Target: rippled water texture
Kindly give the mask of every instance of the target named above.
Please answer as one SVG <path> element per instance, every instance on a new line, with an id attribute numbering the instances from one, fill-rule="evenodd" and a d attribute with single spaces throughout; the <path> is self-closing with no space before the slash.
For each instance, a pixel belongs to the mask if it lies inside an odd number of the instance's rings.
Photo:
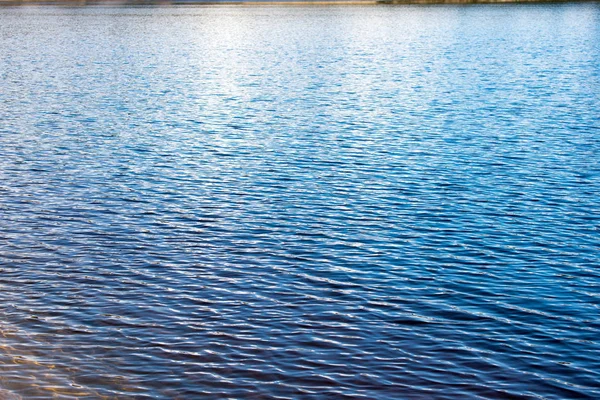
<path id="1" fill-rule="evenodd" d="M 31 399 L 66 398 L 207 399 L 461 399 L 492 398 L 555 399 L 600 397 L 600 167 L 600 7 L 598 3 L 535 6 L 132 8 L 0 8 L 0 397 Z"/>

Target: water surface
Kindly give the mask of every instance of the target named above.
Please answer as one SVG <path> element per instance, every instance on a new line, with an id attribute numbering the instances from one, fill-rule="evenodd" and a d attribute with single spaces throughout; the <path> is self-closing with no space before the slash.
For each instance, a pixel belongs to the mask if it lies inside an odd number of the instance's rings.
<path id="1" fill-rule="evenodd" d="M 0 8 L 0 387 L 5 398 L 268 399 L 467 399 L 486 398 L 555 399 L 600 397 L 600 250 L 600 6 L 589 4 L 401 7 Z"/>

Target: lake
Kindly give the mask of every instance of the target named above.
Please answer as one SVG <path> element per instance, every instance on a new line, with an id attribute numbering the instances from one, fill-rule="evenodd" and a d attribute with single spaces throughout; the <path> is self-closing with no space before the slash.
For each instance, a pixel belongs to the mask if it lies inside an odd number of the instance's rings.
<path id="1" fill-rule="evenodd" d="M 0 395 L 9 399 L 194 399 L 551 399 L 600 398 L 600 3 L 456 6 L 74 7 L 3 7 L 0 12 Z"/>

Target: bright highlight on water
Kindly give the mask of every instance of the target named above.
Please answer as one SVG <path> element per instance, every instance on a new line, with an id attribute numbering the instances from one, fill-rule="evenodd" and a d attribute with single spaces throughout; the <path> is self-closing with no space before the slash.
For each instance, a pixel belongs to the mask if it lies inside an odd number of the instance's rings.
<path id="1" fill-rule="evenodd" d="M 600 246 L 600 8 L 597 3 L 571 4 L 410 7 L 216 7 L 109 8 L 0 7 L 0 398 L 45 399 L 543 399 L 600 398 L 599 332 Z"/>

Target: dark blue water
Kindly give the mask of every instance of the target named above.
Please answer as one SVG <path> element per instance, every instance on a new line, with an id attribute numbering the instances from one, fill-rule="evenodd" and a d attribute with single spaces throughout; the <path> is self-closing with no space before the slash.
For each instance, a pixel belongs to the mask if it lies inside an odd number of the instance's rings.
<path id="1" fill-rule="evenodd" d="M 598 3 L 529 6 L 134 8 L 0 8 L 0 397 L 31 399 L 195 399 L 249 398 L 256 399 L 553 399 L 600 398 L 600 7 Z"/>

